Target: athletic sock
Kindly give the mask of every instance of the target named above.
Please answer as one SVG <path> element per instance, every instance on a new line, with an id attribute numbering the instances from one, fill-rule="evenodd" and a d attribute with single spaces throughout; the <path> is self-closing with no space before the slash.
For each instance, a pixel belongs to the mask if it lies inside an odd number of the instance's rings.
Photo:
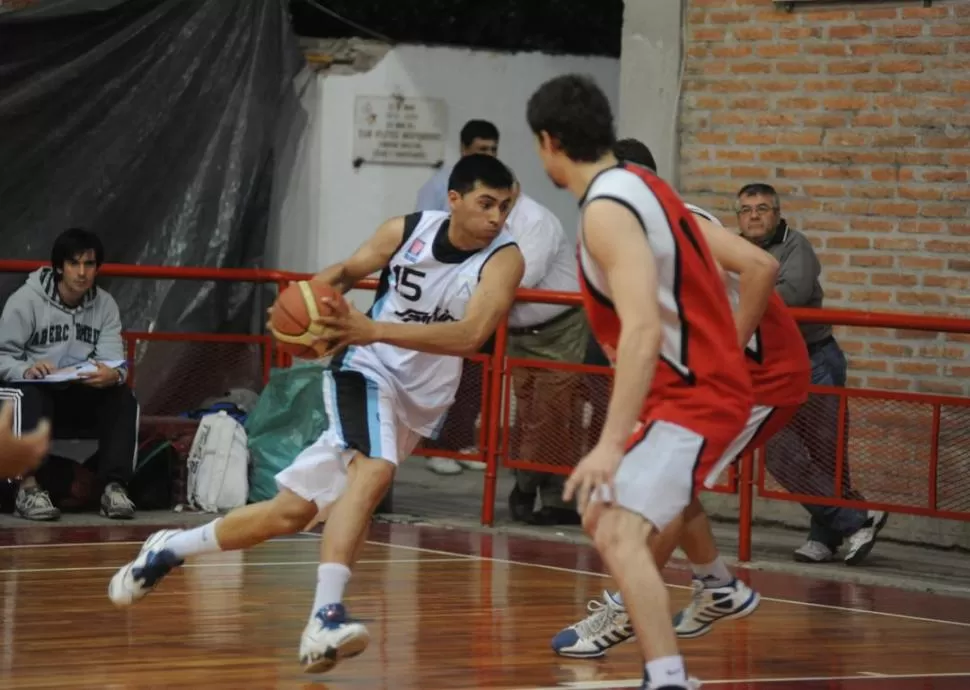
<path id="1" fill-rule="evenodd" d="M 335 563 L 324 563 L 318 566 L 317 577 L 317 583 L 311 618 L 322 608 L 330 604 L 341 603 L 345 588 L 351 576 L 351 571 L 346 565 Z"/>
<path id="2" fill-rule="evenodd" d="M 704 584 L 706 588 L 715 588 L 724 587 L 730 585 L 735 579 L 728 569 L 722 558 L 718 557 L 712 562 L 708 564 L 692 564 L 692 571 Z"/>
<path id="3" fill-rule="evenodd" d="M 181 559 L 188 557 L 202 554 L 218 552 L 222 550 L 216 537 L 216 526 L 222 518 L 218 518 L 204 525 L 188 530 L 184 530 L 173 536 L 166 542 L 165 547 L 170 550 Z"/>

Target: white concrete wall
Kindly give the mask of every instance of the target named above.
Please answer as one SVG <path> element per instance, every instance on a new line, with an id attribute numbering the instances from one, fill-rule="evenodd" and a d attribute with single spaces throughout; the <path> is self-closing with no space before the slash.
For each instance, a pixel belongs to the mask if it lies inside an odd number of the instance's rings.
<path id="1" fill-rule="evenodd" d="M 614 59 L 537 54 L 504 54 L 441 47 L 401 46 L 390 51 L 371 71 L 356 74 L 311 76 L 312 83 L 303 91 L 302 102 L 306 125 L 292 137 L 280 158 L 268 248 L 268 266 L 310 272 L 349 254 L 387 217 L 413 212 L 418 189 L 435 171 L 425 167 L 365 165 L 355 170 L 352 164 L 354 99 L 358 95 L 400 95 L 444 98 L 448 104 L 447 156 L 449 165 L 458 158 L 460 129 L 469 118 L 493 120 L 501 134 L 499 157 L 514 169 L 527 192 L 558 214 L 568 232 L 575 234 L 576 206 L 569 193 L 555 189 L 541 168 L 525 118 L 526 100 L 542 82 L 561 73 L 578 72 L 590 74 L 600 83 L 615 106 L 618 102 L 620 62 Z"/>

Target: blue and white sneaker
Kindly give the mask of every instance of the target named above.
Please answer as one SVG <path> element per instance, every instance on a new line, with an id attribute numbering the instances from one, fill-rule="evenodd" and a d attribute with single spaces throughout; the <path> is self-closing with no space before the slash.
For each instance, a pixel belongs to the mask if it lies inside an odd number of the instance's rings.
<path id="1" fill-rule="evenodd" d="M 560 631 L 552 640 L 551 645 L 557 655 L 572 658 L 597 658 L 605 655 L 606 650 L 630 639 L 634 636 L 634 631 L 625 607 L 616 601 L 608 591 L 604 591 L 602 601 L 593 600 L 588 603 L 589 615 L 581 621 Z"/>
<path id="2" fill-rule="evenodd" d="M 339 661 L 357 656 L 365 650 L 369 643 L 369 634 L 365 626 L 348 618 L 345 608 L 342 604 L 336 603 L 325 606 L 318 610 L 306 627 L 302 636 L 299 655 L 306 673 L 323 673 L 332 669 Z"/>
<path id="3" fill-rule="evenodd" d="M 108 584 L 108 597 L 117 606 L 128 606 L 150 593 L 168 572 L 184 563 L 170 550 L 165 548 L 166 542 L 182 530 L 164 530 L 153 533 L 144 543 L 136 559 L 126 565 L 117 571 Z"/>
<path id="4" fill-rule="evenodd" d="M 714 588 L 705 587 L 703 580 L 697 578 L 693 579 L 693 594 L 691 603 L 685 609 L 674 616 L 673 623 L 678 638 L 696 638 L 707 634 L 714 623 L 720 620 L 740 619 L 753 613 L 760 604 L 760 595 L 736 577 L 730 585 Z"/>

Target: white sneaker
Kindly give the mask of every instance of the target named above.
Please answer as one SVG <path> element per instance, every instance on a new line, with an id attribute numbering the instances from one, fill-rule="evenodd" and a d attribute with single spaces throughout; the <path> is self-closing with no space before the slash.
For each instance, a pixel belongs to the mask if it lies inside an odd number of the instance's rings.
<path id="1" fill-rule="evenodd" d="M 154 533 L 144 543 L 136 559 L 119 569 L 109 582 L 108 595 L 111 601 L 117 606 L 128 606 L 141 599 L 153 590 L 165 575 L 183 563 L 171 550 L 165 548 L 166 543 L 182 530 L 163 530 Z"/>
<path id="2" fill-rule="evenodd" d="M 882 511 L 869 511 L 866 523 L 848 538 L 849 549 L 843 561 L 848 565 L 856 565 L 862 562 L 869 554 L 874 546 L 878 535 L 885 525 L 888 519 L 888 514 Z"/>
<path id="3" fill-rule="evenodd" d="M 323 673 L 332 669 L 339 661 L 357 656 L 365 650 L 369 643 L 369 633 L 364 625 L 350 620 L 343 605 L 338 603 L 328 605 L 318 610 L 303 632 L 299 651 L 300 661 L 306 673 Z"/>
<path id="4" fill-rule="evenodd" d="M 625 607 L 615 601 L 608 591 L 604 591 L 602 601 L 593 600 L 588 603 L 589 615 L 581 621 L 560 631 L 552 640 L 551 646 L 558 655 L 573 658 L 597 658 L 605 655 L 606 650 L 630 639 L 634 636 L 634 631 Z"/>
<path id="5" fill-rule="evenodd" d="M 836 552 L 825 544 L 812 540 L 808 540 L 800 547 L 793 552 L 794 560 L 798 562 L 809 563 L 821 563 L 830 562 L 834 559 Z"/>
<path id="6" fill-rule="evenodd" d="M 462 466 L 454 459 L 441 457 L 431 457 L 427 463 L 427 468 L 436 474 L 441 475 L 455 475 L 460 474 L 463 470 Z"/>
<path id="7" fill-rule="evenodd" d="M 722 620 L 740 619 L 753 613 L 760 604 L 760 595 L 736 577 L 730 585 L 714 588 L 706 587 L 701 579 L 695 578 L 693 582 L 693 595 L 691 603 L 685 609 L 674 616 L 673 623 L 677 637 L 688 639 L 700 637 L 708 633 L 715 622 Z"/>

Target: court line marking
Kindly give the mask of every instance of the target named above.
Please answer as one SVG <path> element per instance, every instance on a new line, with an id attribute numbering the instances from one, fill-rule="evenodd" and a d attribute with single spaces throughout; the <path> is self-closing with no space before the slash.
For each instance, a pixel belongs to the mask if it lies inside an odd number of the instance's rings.
<path id="1" fill-rule="evenodd" d="M 261 562 L 230 562 L 194 563 L 186 564 L 181 567 L 190 569 L 207 568 L 254 567 L 271 567 L 286 566 L 319 565 L 319 559 L 311 561 L 283 561 Z M 8 569 L 0 570 L 0 575 L 11 574 L 69 572 L 102 571 L 117 571 L 122 565 L 38 568 Z M 369 559 L 357 561 L 360 564 L 448 563 L 467 562 L 468 558 L 418 558 L 416 559 Z"/>
<path id="2" fill-rule="evenodd" d="M 579 574 L 602 578 L 610 578 L 607 574 L 565 567 L 460 553 L 428 548 L 372 541 L 368 540 L 367 544 L 391 548 L 430 553 L 453 558 L 458 562 L 462 560 L 485 561 L 538 568 L 571 574 Z M 763 601 L 854 613 L 872 615 L 928 623 L 949 625 L 966 628 L 970 628 L 970 623 L 902 614 L 778 598 L 762 597 Z M 104 542 L 41 544 L 31 545 L 27 544 L 0 546 L 0 550 L 7 549 L 71 547 L 100 547 L 114 545 L 142 545 L 144 541 L 124 541 L 122 542 Z M 300 536 L 277 538 L 263 543 L 286 542 L 300 542 L 315 541 L 320 535 L 310 532 L 299 532 Z M 690 590 L 691 586 L 671 584 L 667 583 L 668 588 Z"/>
<path id="3" fill-rule="evenodd" d="M 951 625 L 970 629 L 970 622 L 963 622 L 901 614 L 810 602 L 761 596 L 762 601 L 795 605 L 853 613 L 873 615 L 921 622 Z M 573 574 L 580 574 L 603 578 L 609 578 L 609 574 L 571 568 L 482 556 L 472 556 L 474 559 L 514 565 L 526 566 Z M 462 555 L 446 551 L 405 545 L 389 544 L 380 542 L 366 541 L 369 544 L 415 551 L 422 551 L 444 556 L 453 555 Z M 668 588 L 691 590 L 690 586 L 665 583 Z"/>
<path id="4" fill-rule="evenodd" d="M 843 676 L 822 676 L 729 679 L 703 680 L 703 686 L 714 685 L 724 685 L 750 683 L 766 684 L 866 680 L 868 676 L 862 675 L 847 675 Z M 642 686 L 643 679 L 610 681 L 606 680 L 566 682 L 552 686 L 535 686 L 516 689 L 519 690 L 611 690 L 623 688 L 638 688 Z M 879 679 L 892 680 L 970 677 L 970 672 L 954 672 L 950 673 L 898 674 L 878 675 Z"/>
<path id="5" fill-rule="evenodd" d="M 22 544 L 0 545 L 0 551 L 6 550 L 52 548 L 87 547 L 124 546 L 140 545 L 144 544 L 144 539 L 140 541 L 114 541 L 92 542 L 69 542 L 30 544 Z M 287 542 L 303 542 L 312 541 L 306 536 L 290 537 L 276 538 L 264 543 Z M 305 535 L 320 536 L 312 533 L 300 533 Z"/>

